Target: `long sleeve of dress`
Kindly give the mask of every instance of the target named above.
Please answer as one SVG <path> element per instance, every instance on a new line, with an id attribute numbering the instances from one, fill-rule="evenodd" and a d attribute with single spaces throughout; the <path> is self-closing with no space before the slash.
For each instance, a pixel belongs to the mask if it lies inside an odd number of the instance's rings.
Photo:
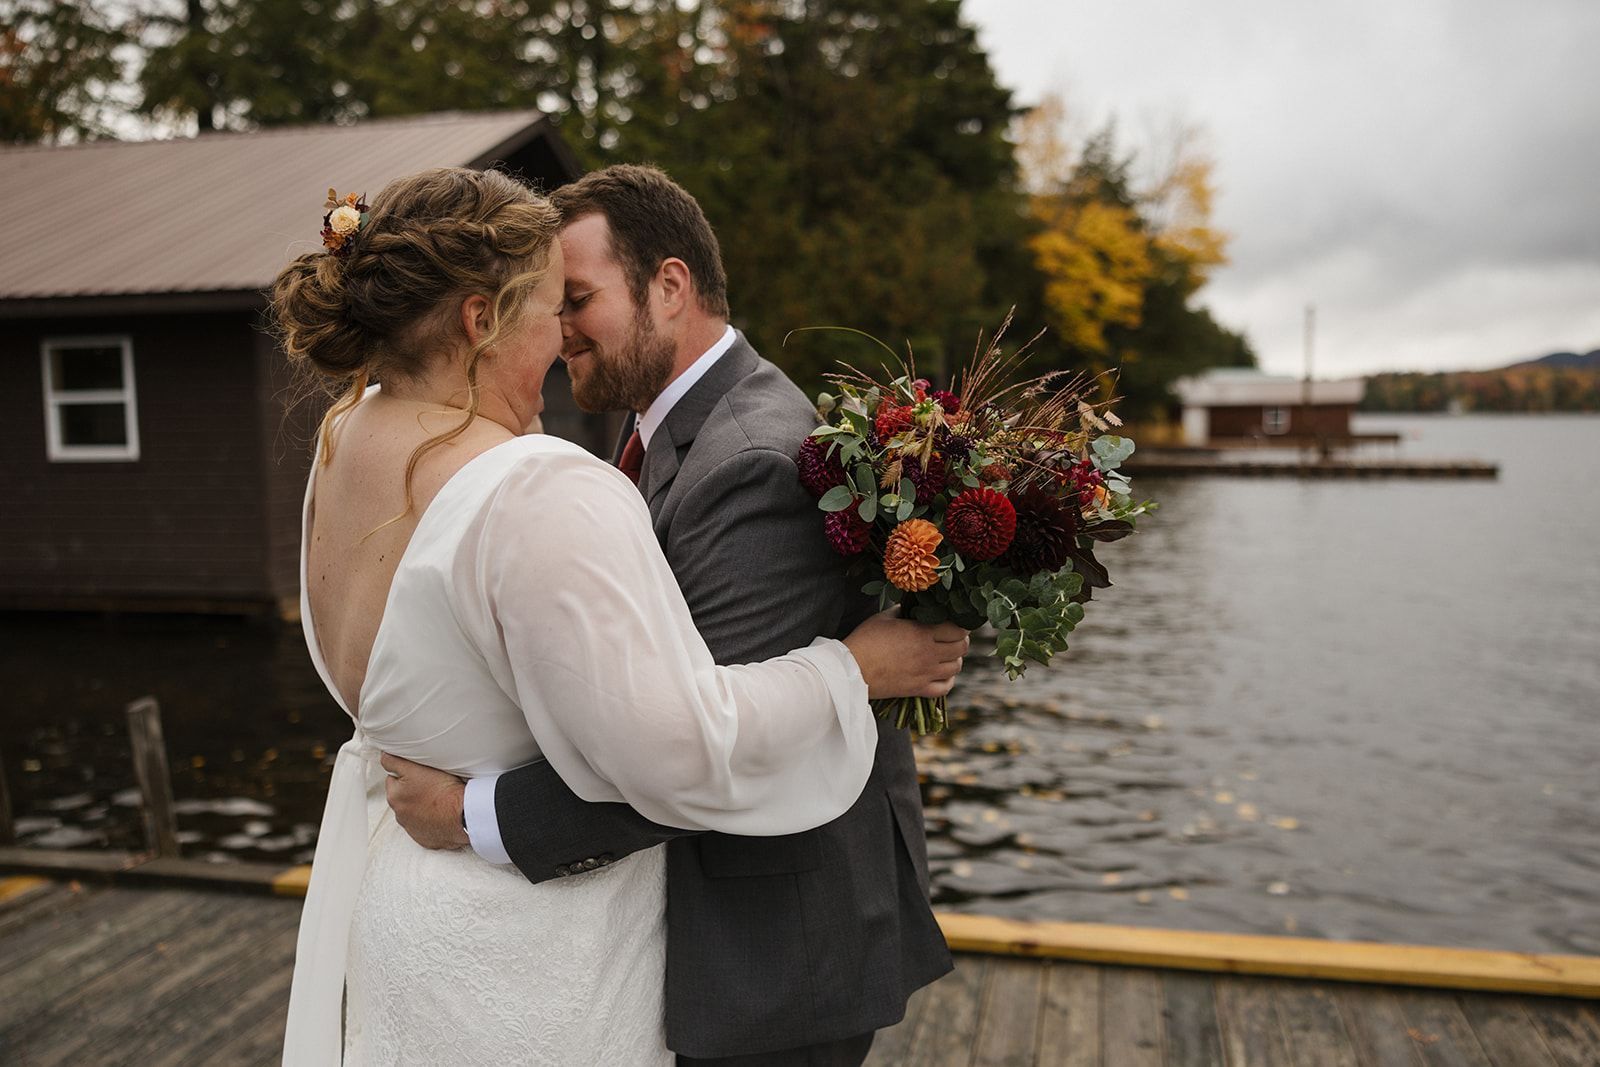
<path id="1" fill-rule="evenodd" d="M 470 526 L 453 562 L 460 625 L 476 637 L 492 674 L 522 711 L 543 754 L 572 789 L 586 800 L 622 800 L 659 824 L 753 835 L 787 834 L 827 822 L 850 808 L 870 773 L 878 737 L 859 670 L 843 644 L 828 640 L 764 663 L 718 668 L 703 643 L 650 528 L 647 511 L 636 491 L 618 472 L 575 450 L 514 465 Z"/>

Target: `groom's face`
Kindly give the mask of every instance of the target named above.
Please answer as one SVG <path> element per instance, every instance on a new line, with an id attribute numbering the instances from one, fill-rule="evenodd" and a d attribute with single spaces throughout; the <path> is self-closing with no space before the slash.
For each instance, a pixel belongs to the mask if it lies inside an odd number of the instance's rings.
<path id="1" fill-rule="evenodd" d="M 564 227 L 560 239 L 565 261 L 565 300 L 561 314 L 563 337 L 562 358 L 566 361 L 575 401 L 582 410 L 593 412 L 622 410 L 643 411 L 669 382 L 676 354 L 671 341 L 659 334 L 648 308 L 635 303 L 621 265 L 612 256 L 609 223 L 603 214 L 582 216 Z"/>

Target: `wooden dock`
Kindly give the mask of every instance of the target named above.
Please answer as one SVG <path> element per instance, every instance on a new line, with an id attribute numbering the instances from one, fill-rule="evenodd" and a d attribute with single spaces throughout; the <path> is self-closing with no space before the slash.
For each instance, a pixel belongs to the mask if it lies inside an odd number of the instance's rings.
<path id="1" fill-rule="evenodd" d="M 1396 478 L 1429 479 L 1498 478 L 1498 465 L 1488 461 L 1469 459 L 1399 459 L 1336 457 L 1325 459 L 1310 454 L 1302 458 L 1264 458 L 1237 451 L 1185 453 L 1185 452 L 1137 454 L 1121 468 L 1132 476 L 1163 477 L 1201 475 L 1243 477 L 1288 477 L 1308 479 L 1381 479 Z"/>
<path id="2" fill-rule="evenodd" d="M 1079 931 L 1072 945 L 1050 946 L 1048 938 L 1016 946 L 1024 957 L 959 951 L 955 972 L 915 996 L 902 1023 L 879 1034 L 868 1067 L 1010 1067 L 1257 1067 L 1431 1067 L 1595 1067 L 1600 1064 L 1600 999 L 1199 971 L 1179 950 L 1176 967 L 1115 965 L 1042 955 L 1052 951 L 1098 952 Z M 298 897 L 238 890 L 250 880 L 234 874 L 203 887 L 182 887 L 175 867 L 163 886 L 119 884 L 103 877 L 0 876 L 0 1065 L 267 1065 L 278 1060 L 300 904 Z M 953 945 L 985 933 L 990 919 L 966 928 L 944 916 Z M 273 875 L 258 884 L 291 894 L 304 880 Z M 1257 966 L 1286 966 L 1268 945 Z M 1249 959 L 1234 959 L 1228 969 L 1252 966 Z"/>

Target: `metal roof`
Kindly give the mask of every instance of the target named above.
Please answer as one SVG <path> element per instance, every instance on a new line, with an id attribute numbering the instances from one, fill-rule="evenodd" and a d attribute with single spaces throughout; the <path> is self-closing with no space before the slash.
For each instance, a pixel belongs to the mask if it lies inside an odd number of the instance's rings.
<path id="1" fill-rule="evenodd" d="M 1172 386 L 1184 405 L 1192 407 L 1212 407 L 1254 405 L 1293 406 L 1308 401 L 1313 404 L 1359 404 L 1364 392 L 1365 379 L 1315 380 L 1307 384 L 1303 379 L 1284 376 L 1269 376 L 1258 371 L 1219 367 L 1201 376 L 1180 379 Z"/>
<path id="2" fill-rule="evenodd" d="M 57 298 L 253 292 L 265 288 L 294 256 L 317 249 L 327 189 L 376 195 L 388 180 L 432 166 L 487 166 L 542 138 L 575 178 L 577 171 L 546 118 L 535 110 L 444 114 L 367 121 L 353 126 L 282 127 L 247 133 L 209 133 L 191 138 L 141 142 L 93 142 L 74 146 L 0 148 L 0 302 L 54 303 Z"/>

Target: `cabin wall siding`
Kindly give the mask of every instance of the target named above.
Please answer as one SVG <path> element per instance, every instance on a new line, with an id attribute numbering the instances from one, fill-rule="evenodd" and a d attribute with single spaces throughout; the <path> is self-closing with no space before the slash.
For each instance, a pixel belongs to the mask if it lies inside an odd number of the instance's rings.
<path id="1" fill-rule="evenodd" d="M 1267 435 L 1263 427 L 1263 414 L 1268 405 L 1213 406 L 1209 408 L 1208 433 L 1211 440 L 1235 438 L 1259 438 L 1279 439 L 1312 436 L 1339 438 L 1348 437 L 1350 433 L 1350 419 L 1354 411 L 1354 405 L 1314 405 L 1308 409 L 1297 405 L 1282 405 L 1288 413 L 1289 423 L 1287 433 Z"/>
<path id="2" fill-rule="evenodd" d="M 0 343 L 0 390 L 5 416 L 0 422 L 0 496 L 20 504 L 0 518 L 0 598 L 29 600 L 50 597 L 260 599 L 274 596 L 267 565 L 267 503 L 259 450 L 262 422 L 255 315 L 240 313 L 12 321 Z M 45 337 L 125 334 L 132 338 L 141 458 L 131 462 L 52 463 L 46 458 L 40 344 Z"/>

